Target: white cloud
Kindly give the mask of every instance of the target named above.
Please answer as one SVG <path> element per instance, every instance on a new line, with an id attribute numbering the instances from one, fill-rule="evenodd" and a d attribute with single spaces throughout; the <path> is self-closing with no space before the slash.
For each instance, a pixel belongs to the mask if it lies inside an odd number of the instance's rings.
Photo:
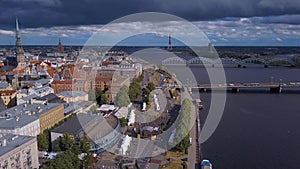
<path id="1" fill-rule="evenodd" d="M 244 41 L 262 39 L 267 39 L 265 40 L 273 39 L 281 42 L 283 38 L 286 42 L 290 38 L 300 38 L 300 25 L 286 24 L 281 23 L 279 24 L 269 23 L 263 22 L 267 19 L 263 17 L 255 17 L 253 18 L 227 18 L 223 20 L 207 21 L 198 21 L 192 23 L 195 25 L 201 30 L 211 39 L 215 42 L 222 41 L 231 41 L 229 40 Z M 116 23 L 112 24 L 108 27 L 101 25 L 68 26 L 60 26 L 48 28 L 33 28 L 21 29 L 21 35 L 30 37 L 32 36 L 39 37 L 37 36 L 48 37 L 65 37 L 70 39 L 78 39 L 84 37 L 87 39 L 95 33 L 95 32 L 100 31 L 108 36 L 121 37 L 125 34 L 144 32 L 142 31 L 151 32 L 161 37 L 166 36 L 171 32 L 171 35 L 186 36 L 192 37 L 197 35 L 192 30 L 190 26 L 181 24 L 173 21 L 174 22 L 167 22 L 159 23 L 159 28 L 156 32 L 157 25 L 147 22 Z M 10 36 L 14 35 L 14 31 L 0 29 L 0 35 Z"/>
<path id="2" fill-rule="evenodd" d="M 9 35 L 10 36 L 15 34 L 13 31 L 3 30 L 0 29 L 0 34 L 3 35 Z"/>

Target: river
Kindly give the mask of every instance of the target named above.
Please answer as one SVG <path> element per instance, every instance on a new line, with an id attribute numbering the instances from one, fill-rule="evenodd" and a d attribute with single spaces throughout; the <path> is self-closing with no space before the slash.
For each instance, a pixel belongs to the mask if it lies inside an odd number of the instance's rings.
<path id="1" fill-rule="evenodd" d="M 205 143 L 201 144 L 201 151 L 202 159 L 209 159 L 212 163 L 214 169 L 280 169 L 284 168 L 293 169 L 300 169 L 300 116 L 300 92 L 284 92 L 280 94 L 269 93 L 267 89 L 266 90 L 248 91 L 242 91 L 238 93 L 227 93 L 226 106 L 221 120 L 215 132 Z M 296 82 L 300 82 L 300 69 L 277 67 L 262 68 L 253 67 L 245 68 L 225 68 L 226 77 L 228 83 L 263 82 L 271 82 L 278 83 L 282 78 L 282 83 Z M 201 93 L 201 100 L 206 108 L 200 112 L 201 124 L 203 125 L 210 106 L 211 93 Z M 192 69 L 199 83 L 210 83 L 204 68 L 193 67 Z"/>

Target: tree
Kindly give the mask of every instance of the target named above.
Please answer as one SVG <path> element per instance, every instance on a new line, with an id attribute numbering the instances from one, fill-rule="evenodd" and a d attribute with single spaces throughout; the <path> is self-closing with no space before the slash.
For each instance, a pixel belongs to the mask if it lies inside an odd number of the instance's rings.
<path id="1" fill-rule="evenodd" d="M 124 85 L 125 86 L 122 86 L 118 93 L 116 97 L 116 101 L 115 102 L 118 107 L 124 107 L 129 105 L 130 103 L 130 99 L 128 95 L 129 88 L 128 87 Z"/>
<path id="2" fill-rule="evenodd" d="M 123 118 L 120 119 L 120 123 L 122 127 L 126 126 L 126 125 L 128 121 L 128 119 L 127 119 L 123 117 Z"/>
<path id="3" fill-rule="evenodd" d="M 82 141 L 80 143 L 82 152 L 85 153 L 89 153 L 90 147 L 90 142 L 88 138 L 87 137 L 86 135 L 85 137 L 83 137 Z"/>
<path id="4" fill-rule="evenodd" d="M 141 86 L 137 80 L 132 80 L 134 81 L 130 84 L 129 88 L 129 92 L 128 92 L 130 100 L 131 100 L 131 102 L 135 101 L 138 97 L 140 94 L 141 96 L 142 90 Z"/>
<path id="5" fill-rule="evenodd" d="M 95 94 L 96 100 L 98 105 L 107 104 L 108 103 L 108 99 L 106 95 L 103 93 L 101 89 L 97 89 L 95 90 Z"/>
<path id="6" fill-rule="evenodd" d="M 176 147 L 179 150 L 187 152 L 187 150 L 189 146 L 189 131 L 190 121 L 191 104 L 192 104 L 190 100 L 186 99 L 184 99 L 182 104 L 179 116 L 179 120 L 178 125 L 176 130 L 175 139 L 178 144 Z"/>
<path id="7" fill-rule="evenodd" d="M 49 145 L 49 143 L 47 133 L 43 132 L 45 133 L 40 133 L 37 137 L 38 147 L 40 150 L 44 150 L 48 149 Z"/>
<path id="8" fill-rule="evenodd" d="M 147 88 L 151 91 L 155 90 L 155 84 L 151 82 L 149 82 L 147 86 Z"/>
<path id="9" fill-rule="evenodd" d="M 73 148 L 75 143 L 73 139 L 69 134 L 66 133 L 62 136 L 64 137 L 59 137 L 56 141 L 56 151 L 65 151 L 70 149 Z"/>
<path id="10" fill-rule="evenodd" d="M 87 154 L 84 158 L 83 160 L 84 160 L 83 164 L 84 168 L 88 168 L 88 166 L 90 166 L 92 164 L 93 160 L 91 152 L 89 151 L 91 146 L 90 147 L 90 142 L 88 138 L 85 136 L 80 143 L 80 145 L 82 153 L 86 153 Z"/>
<path id="11" fill-rule="evenodd" d="M 76 154 L 70 150 L 68 150 L 61 154 L 60 154 L 58 158 L 51 160 L 50 161 L 47 166 L 43 166 L 43 168 L 48 169 L 65 168 L 79 169 L 80 167 L 80 161 L 78 159 L 77 154 Z"/>

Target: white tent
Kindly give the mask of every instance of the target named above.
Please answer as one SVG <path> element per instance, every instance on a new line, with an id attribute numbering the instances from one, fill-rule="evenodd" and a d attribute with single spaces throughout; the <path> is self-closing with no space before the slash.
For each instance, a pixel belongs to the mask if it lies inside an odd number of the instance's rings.
<path id="1" fill-rule="evenodd" d="M 135 110 L 133 110 L 135 109 L 131 110 L 128 122 L 128 126 L 132 124 L 134 124 L 135 120 Z"/>
<path id="2" fill-rule="evenodd" d="M 126 153 L 130 145 L 132 138 L 127 135 L 126 135 L 122 142 L 122 144 L 119 150 L 119 154 L 124 155 L 126 155 Z"/>

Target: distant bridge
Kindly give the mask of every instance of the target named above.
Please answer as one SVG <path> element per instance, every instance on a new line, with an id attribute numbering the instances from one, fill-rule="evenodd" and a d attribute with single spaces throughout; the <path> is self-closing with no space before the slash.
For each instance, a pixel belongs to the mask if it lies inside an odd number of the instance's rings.
<path id="1" fill-rule="evenodd" d="M 259 58 L 252 57 L 241 60 L 233 58 L 228 58 L 214 59 L 202 57 L 195 57 L 189 60 L 187 60 L 177 57 L 170 57 L 172 58 L 168 58 L 163 61 L 162 60 L 162 65 L 174 65 L 193 66 L 202 66 L 200 65 L 207 66 L 211 66 L 226 65 L 230 65 L 238 67 L 245 67 L 250 64 L 258 64 L 266 66 L 278 65 L 285 66 L 294 66 L 297 64 L 290 58 L 275 58 L 268 60 L 266 60 Z"/>
<path id="2" fill-rule="evenodd" d="M 240 89 L 251 89 L 266 88 L 270 88 L 270 92 L 279 93 L 281 93 L 282 89 L 285 88 L 291 88 L 300 89 L 300 82 L 294 82 L 286 83 L 278 82 L 280 83 L 275 83 L 269 82 L 271 83 L 240 83 L 222 84 L 202 84 L 195 86 L 190 86 L 190 90 L 197 89 L 203 92 L 210 90 L 231 90 L 234 92 L 239 92 Z"/>

